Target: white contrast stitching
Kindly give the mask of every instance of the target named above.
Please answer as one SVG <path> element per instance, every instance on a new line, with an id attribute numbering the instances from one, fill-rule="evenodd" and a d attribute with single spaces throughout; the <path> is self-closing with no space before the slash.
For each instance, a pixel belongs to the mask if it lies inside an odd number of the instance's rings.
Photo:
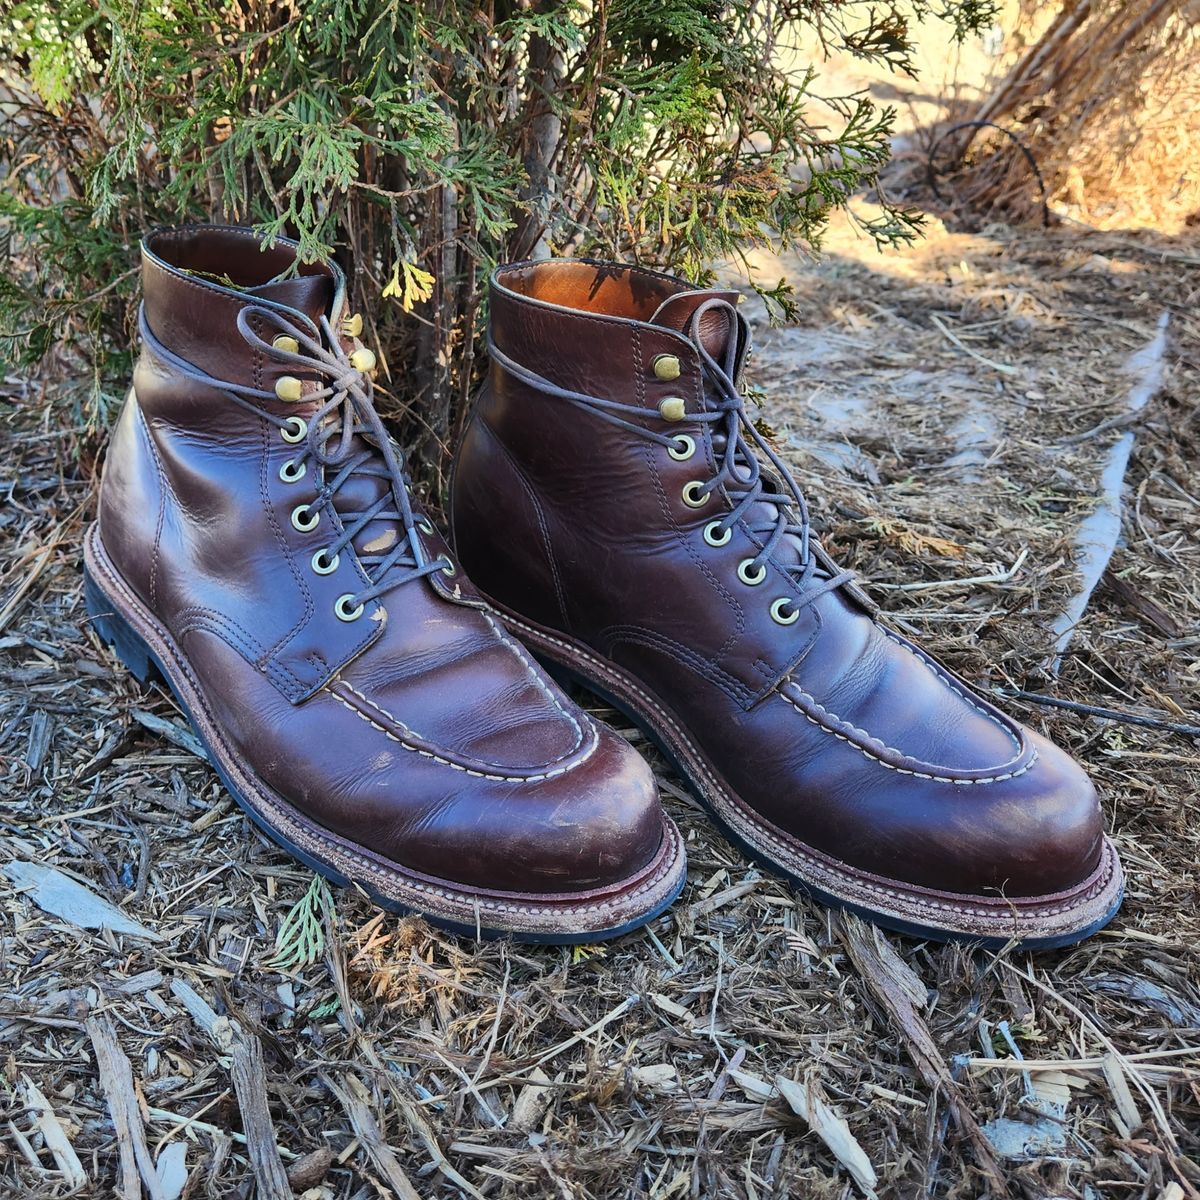
<path id="1" fill-rule="evenodd" d="M 502 782 L 536 782 L 558 777 L 578 768 L 593 755 L 599 744 L 598 734 L 594 739 L 592 745 L 576 760 L 566 765 L 547 772 L 533 774 L 501 774 L 478 771 L 419 747 L 410 745 L 330 688 L 323 689 L 361 719 L 407 750 L 473 777 Z M 396 719 L 370 700 L 365 701 L 389 721 Z M 395 723 L 406 729 L 401 722 Z M 353 692 L 361 698 L 361 693 Z"/>
<path id="2" fill-rule="evenodd" d="M 929 773 L 892 764 L 855 742 L 846 735 L 825 725 L 803 709 L 790 697 L 781 692 L 779 697 L 818 728 L 850 746 L 881 766 L 901 774 L 932 781 L 951 783 L 958 786 L 990 784 L 1016 778 L 1031 769 L 1038 759 L 1036 748 L 1027 763 L 1016 771 L 980 778 L 967 778 Z"/>
<path id="3" fill-rule="evenodd" d="M 729 818 L 739 822 L 769 839 L 778 838 L 780 833 L 757 820 L 738 804 L 727 799 L 723 788 L 694 749 L 688 736 L 681 726 L 645 692 L 622 676 L 621 684 L 642 698 L 675 732 L 696 760 L 696 764 Z M 1009 908 L 994 914 L 976 907 L 951 904 L 925 897 L 915 892 L 902 892 L 862 878 L 853 877 L 848 881 L 852 887 L 916 908 L 956 914 L 984 922 L 993 921 L 1006 930 L 1011 922 L 1012 913 Z M 1039 918 L 1063 916 L 1094 903 L 1112 878 L 1112 865 L 1110 861 L 1108 873 L 1097 880 L 1082 897 L 1053 908 L 1042 908 L 1033 915 Z M 605 664 L 579 646 L 566 642 L 505 613 L 504 621 L 586 660 L 602 671 L 606 670 Z M 786 851 L 821 872 L 829 873 L 829 868 L 817 858 L 795 845 L 786 845 Z"/>

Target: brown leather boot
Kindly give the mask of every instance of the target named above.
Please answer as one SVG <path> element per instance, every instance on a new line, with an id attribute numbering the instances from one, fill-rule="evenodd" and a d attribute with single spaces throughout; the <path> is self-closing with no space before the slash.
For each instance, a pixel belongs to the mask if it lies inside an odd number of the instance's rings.
<path id="1" fill-rule="evenodd" d="M 154 234 L 143 245 L 142 345 L 131 392 L 112 438 L 100 493 L 99 518 L 86 538 L 86 588 L 97 629 L 141 679 L 157 667 L 190 718 L 227 788 L 257 823 L 296 856 L 336 882 L 360 885 L 385 906 L 419 910 L 444 925 L 470 933 L 514 933 L 528 940 L 574 942 L 610 936 L 643 923 L 668 905 L 684 881 L 684 854 L 678 833 L 661 812 L 651 772 L 628 744 L 574 707 L 488 611 L 411 495 L 399 456 L 372 404 L 373 354 L 358 342 L 362 319 L 346 313 L 344 279 L 335 266 L 297 266 L 294 244 L 278 241 L 268 250 L 251 230 L 192 226 Z"/>
<path id="2" fill-rule="evenodd" d="M 815 542 L 799 486 L 747 418 L 737 384 L 750 333 L 729 292 L 699 291 L 677 279 L 622 265 L 562 261 L 508 266 L 494 273 L 491 292 L 492 371 L 460 450 L 452 487 L 452 526 L 460 559 L 514 631 L 543 659 L 583 682 L 643 725 L 734 839 L 817 897 L 918 935 L 1045 947 L 1070 943 L 1105 925 L 1119 906 L 1124 881 L 1089 779 L 1063 752 L 986 702 L 957 677 L 876 619 L 870 602 Z"/>

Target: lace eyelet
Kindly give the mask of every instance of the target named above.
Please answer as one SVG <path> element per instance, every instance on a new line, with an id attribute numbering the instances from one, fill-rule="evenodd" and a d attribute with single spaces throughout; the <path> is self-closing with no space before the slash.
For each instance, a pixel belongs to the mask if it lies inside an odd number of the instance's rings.
<path id="1" fill-rule="evenodd" d="M 681 498 L 688 507 L 695 508 L 700 508 L 709 502 L 711 494 L 701 491 L 704 485 L 702 481 L 688 481 L 681 490 Z"/>
<path id="2" fill-rule="evenodd" d="M 334 608 L 335 614 L 341 621 L 349 623 L 355 621 L 364 613 L 364 606 L 361 602 L 351 608 L 351 604 L 356 600 L 352 592 L 340 596 L 335 603 Z"/>
<path id="3" fill-rule="evenodd" d="M 308 532 L 315 528 L 319 522 L 320 513 L 312 510 L 308 504 L 301 504 L 292 510 L 291 517 L 291 522 L 294 528 L 301 532 Z"/>
<path id="4" fill-rule="evenodd" d="M 711 522 L 703 528 L 703 536 L 706 543 L 713 547 L 721 547 L 729 543 L 732 536 L 732 528 L 727 527 L 723 530 L 723 534 L 719 532 L 722 522 L 718 520 Z"/>
<path id="5" fill-rule="evenodd" d="M 291 484 L 296 482 L 303 478 L 306 473 L 307 468 L 305 463 L 296 464 L 294 461 L 289 459 L 282 464 L 279 471 L 279 477 L 283 482 Z"/>
<path id="6" fill-rule="evenodd" d="M 780 625 L 787 626 L 793 624 L 798 618 L 800 614 L 799 608 L 793 608 L 790 613 L 784 614 L 783 607 L 792 603 L 790 597 L 780 597 L 773 602 L 770 607 L 770 614 L 773 620 Z"/>
<path id="7" fill-rule="evenodd" d="M 652 370 L 658 380 L 669 382 L 679 378 L 681 374 L 681 365 L 680 360 L 677 356 L 663 353 L 655 356 L 651 363 Z"/>
<path id="8" fill-rule="evenodd" d="M 453 578 L 457 573 L 457 569 L 453 563 L 445 559 L 446 565 L 440 568 L 442 574 L 448 578 Z"/>
<path id="9" fill-rule="evenodd" d="M 737 573 L 739 579 L 748 586 L 758 586 L 765 580 L 767 573 L 765 565 L 759 564 L 756 574 L 751 572 L 754 562 L 753 557 L 741 561 L 738 566 Z"/>
<path id="10" fill-rule="evenodd" d="M 329 556 L 327 548 L 321 548 L 312 556 L 311 567 L 314 573 L 321 576 L 332 574 L 337 569 L 340 559 L 340 555 Z"/>
<path id="11" fill-rule="evenodd" d="M 296 444 L 304 440 L 308 432 L 308 426 L 305 420 L 297 416 L 291 416 L 286 419 L 285 425 L 280 431 L 282 439 L 289 444 Z"/>
<path id="12" fill-rule="evenodd" d="M 675 435 L 672 440 L 675 444 L 667 448 L 668 456 L 677 461 L 686 461 L 694 455 L 696 448 L 694 440 L 689 435 Z"/>
<path id="13" fill-rule="evenodd" d="M 421 532 L 427 536 L 432 536 L 435 531 L 433 525 L 425 517 L 420 517 L 415 522 L 415 527 Z"/>

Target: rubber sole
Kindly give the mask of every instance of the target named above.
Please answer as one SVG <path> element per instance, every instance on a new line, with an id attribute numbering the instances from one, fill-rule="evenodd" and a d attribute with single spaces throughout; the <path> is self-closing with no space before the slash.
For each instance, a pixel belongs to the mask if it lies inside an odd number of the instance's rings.
<path id="1" fill-rule="evenodd" d="M 573 896 L 569 893 L 543 897 L 524 893 L 476 893 L 449 881 L 416 874 L 315 824 L 257 780 L 259 805 L 249 798 L 245 767 L 230 761 L 229 751 L 220 744 L 211 721 L 201 714 L 202 698 L 179 665 L 172 662 L 177 653 L 149 613 L 135 611 L 136 597 L 114 595 L 122 583 L 106 559 L 93 527 L 85 543 L 84 600 L 94 628 L 128 670 L 144 685 L 159 676 L 207 752 L 210 764 L 241 809 L 273 842 L 336 886 L 360 889 L 380 908 L 402 915 L 418 914 L 448 932 L 485 940 L 508 938 L 527 944 L 571 945 L 608 940 L 636 930 L 663 913 L 677 897 L 686 879 L 686 861 L 679 833 L 664 817 L 664 839 L 655 860 L 624 885 Z M 305 846 L 262 812 L 266 801 L 303 834 Z M 642 910 L 609 923 L 605 915 L 640 896 Z M 459 918 L 454 909 L 463 909 L 475 919 Z M 493 915 L 498 907 L 508 914 L 498 922 Z"/>
<path id="2" fill-rule="evenodd" d="M 793 887 L 823 904 L 851 912 L 885 928 L 919 939 L 965 943 L 996 949 L 1011 945 L 1026 950 L 1048 950 L 1075 944 L 1107 925 L 1120 909 L 1125 881 L 1114 847 L 1106 837 L 1101 862 L 1094 875 L 1071 893 L 1014 901 L 992 900 L 919 888 L 863 872 L 839 862 L 765 822 L 726 787 L 678 722 L 658 711 L 637 681 L 571 639 L 533 624 L 490 601 L 510 631 L 522 640 L 561 683 L 578 683 L 627 717 L 654 743 L 727 838 L 753 860 L 787 879 Z M 886 903 L 872 903 L 862 895 L 885 897 Z M 805 863 L 801 870 L 789 866 L 788 861 Z"/>

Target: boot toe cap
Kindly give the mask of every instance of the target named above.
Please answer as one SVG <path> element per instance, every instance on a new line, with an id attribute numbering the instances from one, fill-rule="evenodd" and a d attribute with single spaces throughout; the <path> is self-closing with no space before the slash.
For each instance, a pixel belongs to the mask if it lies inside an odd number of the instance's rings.
<path id="1" fill-rule="evenodd" d="M 453 779 L 442 782 L 457 785 L 454 794 L 438 801 L 413 820 L 410 806 L 376 847 L 385 856 L 469 887 L 522 894 L 565 894 L 619 887 L 637 875 L 655 858 L 664 837 L 664 820 L 653 775 L 648 765 L 621 737 L 597 727 L 595 748 L 569 769 L 542 779 L 516 780 Z"/>

